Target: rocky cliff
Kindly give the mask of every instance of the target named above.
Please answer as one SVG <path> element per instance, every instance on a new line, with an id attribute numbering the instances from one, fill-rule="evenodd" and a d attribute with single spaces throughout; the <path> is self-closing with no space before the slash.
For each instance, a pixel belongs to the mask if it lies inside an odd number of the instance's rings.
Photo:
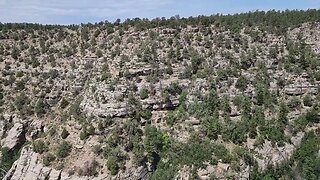
<path id="1" fill-rule="evenodd" d="M 85 25 L 79 26 L 18 26 L 0 25 L 0 105 L 1 171 L 4 179 L 20 180 L 45 179 L 55 180 L 74 179 L 193 179 L 228 178 L 243 179 L 264 177 L 270 168 L 289 167 L 288 163 L 296 161 L 295 156 L 311 133 L 319 134 L 319 74 L 320 24 L 316 21 L 307 21 L 293 25 L 273 26 L 260 24 L 250 25 L 241 22 L 238 27 L 230 26 L 226 17 L 204 17 L 188 21 L 184 19 L 158 20 L 158 26 L 154 22 L 138 21 L 134 23 Z M 267 18 L 273 18 L 268 14 L 263 14 Z M 239 15 L 234 17 L 236 23 Z"/>

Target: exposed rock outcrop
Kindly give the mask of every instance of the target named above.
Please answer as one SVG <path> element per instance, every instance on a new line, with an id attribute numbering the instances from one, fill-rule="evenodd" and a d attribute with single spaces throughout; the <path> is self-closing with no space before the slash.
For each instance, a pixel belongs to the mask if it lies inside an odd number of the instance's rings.
<path id="1" fill-rule="evenodd" d="M 0 140 L 2 138 L 5 132 L 5 121 L 4 120 L 0 120 Z"/>
<path id="2" fill-rule="evenodd" d="M 115 177 L 111 177 L 107 174 L 104 175 L 102 174 L 96 177 L 90 176 L 83 176 L 71 175 L 61 170 L 57 170 L 50 167 L 45 167 L 42 163 L 39 154 L 34 152 L 30 146 L 24 146 L 21 151 L 21 155 L 19 159 L 15 161 L 11 168 L 3 179 L 4 180 L 94 180 L 117 179 L 137 179 L 144 180 L 148 179 L 148 175 L 149 173 L 145 167 L 131 168 L 124 172 L 119 174 Z M 86 164 L 86 171 L 95 166 L 94 161 L 91 161 Z"/>
<path id="3" fill-rule="evenodd" d="M 312 86 L 306 86 L 300 85 L 302 86 L 290 86 L 285 88 L 285 93 L 288 95 L 293 96 L 297 96 L 302 95 L 308 92 L 312 94 L 316 94 L 318 91 L 318 89 L 316 87 Z"/>
<path id="4" fill-rule="evenodd" d="M 25 136 L 24 125 L 20 123 L 16 123 L 9 131 L 6 137 L 1 142 L 2 146 L 5 147 L 9 148 L 9 150 L 10 150 L 18 146 L 23 144 L 25 140 Z"/>

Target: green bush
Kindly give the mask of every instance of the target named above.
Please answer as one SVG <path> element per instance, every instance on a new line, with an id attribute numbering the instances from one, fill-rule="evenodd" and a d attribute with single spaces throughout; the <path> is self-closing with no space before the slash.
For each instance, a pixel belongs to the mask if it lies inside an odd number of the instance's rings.
<path id="1" fill-rule="evenodd" d="M 310 133 L 306 134 L 302 141 L 302 143 L 293 156 L 295 160 L 299 162 L 300 163 L 297 163 L 300 167 L 302 171 L 301 173 L 303 178 L 306 179 L 316 179 L 320 176 L 319 165 L 320 161 L 319 152 L 320 137 L 313 132 L 308 132 Z"/>
<path id="2" fill-rule="evenodd" d="M 248 81 L 244 76 L 240 76 L 235 85 L 235 87 L 242 91 L 244 91 L 246 89 L 248 82 Z"/>
<path id="3" fill-rule="evenodd" d="M 56 154 L 58 158 L 64 158 L 68 156 L 71 151 L 72 146 L 71 145 L 70 143 L 66 141 L 62 141 L 58 146 L 56 152 Z"/>
<path id="4" fill-rule="evenodd" d="M 60 108 L 64 109 L 65 108 L 69 105 L 69 102 L 64 98 L 63 97 L 60 103 Z"/>
<path id="5" fill-rule="evenodd" d="M 48 135 L 53 136 L 55 135 L 56 131 L 57 131 L 56 126 L 51 126 L 48 131 Z"/>
<path id="6" fill-rule="evenodd" d="M 107 81 L 111 76 L 111 74 L 107 72 L 103 72 L 101 76 L 100 81 Z"/>
<path id="7" fill-rule="evenodd" d="M 1 151 L 0 168 L 0 169 L 6 171 L 7 173 L 10 169 L 12 165 L 19 157 L 20 156 L 19 149 L 13 150 L 15 151 L 11 151 L 6 147 L 0 147 Z M 4 175 L 1 171 L 0 174 L 0 179 L 2 179 Z"/>
<path id="8" fill-rule="evenodd" d="M 99 58 L 103 56 L 103 52 L 99 49 L 97 49 L 96 52 L 96 56 Z"/>
<path id="9" fill-rule="evenodd" d="M 17 96 L 14 103 L 16 108 L 18 109 L 16 110 L 22 111 L 24 107 L 30 103 L 30 99 L 24 94 L 26 93 L 22 93 L 18 96 Z"/>
<path id="10" fill-rule="evenodd" d="M 182 89 L 177 82 L 173 82 L 175 83 L 171 83 L 169 86 L 169 87 L 166 88 L 166 91 L 170 94 L 174 96 L 179 95 L 182 93 Z"/>
<path id="11" fill-rule="evenodd" d="M 67 128 L 63 128 L 62 132 L 61 133 L 61 137 L 62 139 L 66 139 L 70 134 L 66 129 Z"/>
<path id="12" fill-rule="evenodd" d="M 16 87 L 15 89 L 21 91 L 25 89 L 25 84 L 27 83 L 23 80 L 19 81 L 18 81 L 15 83 Z"/>
<path id="13" fill-rule="evenodd" d="M 93 125 L 91 124 L 90 124 L 88 129 L 87 130 L 88 135 L 94 135 L 95 133 L 95 129 Z"/>
<path id="14" fill-rule="evenodd" d="M 35 109 L 35 113 L 38 115 L 42 115 L 46 113 L 47 106 L 48 106 L 44 99 L 39 99 L 36 104 Z"/>
<path id="15" fill-rule="evenodd" d="M 203 123 L 206 133 L 207 137 L 208 137 L 213 140 L 216 140 L 217 139 L 219 134 L 221 134 L 221 128 L 222 128 L 219 122 L 219 119 L 216 119 L 212 117 L 208 117 L 206 118 L 205 118 Z"/>
<path id="16" fill-rule="evenodd" d="M 140 93 L 140 97 L 141 99 L 145 99 L 148 98 L 148 93 L 149 93 L 147 89 L 143 88 L 144 89 L 141 89 Z"/>
<path id="17" fill-rule="evenodd" d="M 237 106 L 238 109 L 241 109 L 242 102 L 243 100 L 243 96 L 237 95 L 239 96 L 235 96 L 233 100 L 233 103 L 236 107 Z"/>
<path id="18" fill-rule="evenodd" d="M 107 167 L 109 171 L 110 171 L 112 175 L 116 175 L 119 171 L 119 167 L 120 168 L 117 162 L 118 162 L 118 161 L 117 157 L 113 156 L 110 156 L 107 161 Z"/>
<path id="19" fill-rule="evenodd" d="M 306 114 L 306 118 L 307 122 L 315 123 L 319 123 L 319 119 L 320 119 L 318 114 L 313 108 L 312 110 L 307 112 Z"/>
<path id="20" fill-rule="evenodd" d="M 303 99 L 303 103 L 305 107 L 306 106 L 311 107 L 313 105 L 313 101 L 311 96 L 310 95 L 306 95 Z"/>
<path id="21" fill-rule="evenodd" d="M 51 163 L 52 162 L 57 158 L 53 155 L 54 154 L 48 153 L 43 157 L 43 163 L 45 166 L 49 166 Z"/>
<path id="22" fill-rule="evenodd" d="M 243 143 L 246 139 L 246 134 L 248 131 L 248 127 L 247 122 L 242 120 L 243 121 L 235 122 L 231 122 L 226 125 L 222 129 L 222 138 L 226 141 L 230 140 L 231 141 L 234 143 L 239 144 Z"/>
<path id="23" fill-rule="evenodd" d="M 38 141 L 33 141 L 32 143 L 33 151 L 37 153 L 42 154 L 44 152 L 48 151 L 48 148 L 46 144 L 43 140 L 36 140 Z"/>
<path id="24" fill-rule="evenodd" d="M 87 139 L 89 136 L 89 135 L 86 130 L 87 129 L 83 129 L 80 133 L 80 139 L 83 140 Z"/>
<path id="25" fill-rule="evenodd" d="M 288 117 L 287 119 L 288 111 L 288 107 L 285 103 L 281 102 L 279 106 L 278 120 L 277 125 L 279 127 L 282 129 L 286 128 L 285 127 L 288 123 Z"/>
<path id="26" fill-rule="evenodd" d="M 165 117 L 166 122 L 169 126 L 173 126 L 177 121 L 178 120 L 177 115 L 175 111 L 171 111 L 167 112 L 167 113 Z"/>
<path id="27" fill-rule="evenodd" d="M 253 145 L 256 147 L 260 147 L 258 148 L 262 147 L 263 143 L 264 145 L 265 140 L 263 136 L 258 136 L 255 141 Z"/>
<path id="28" fill-rule="evenodd" d="M 295 131 L 304 131 L 305 127 L 307 126 L 308 122 L 305 115 L 303 115 L 299 117 L 294 121 L 294 127 Z"/>
<path id="29" fill-rule="evenodd" d="M 295 97 L 291 99 L 290 100 L 287 105 L 290 109 L 294 109 L 302 107 L 301 106 L 301 102 L 299 98 Z"/>
<path id="30" fill-rule="evenodd" d="M 188 142 L 184 143 L 178 142 L 174 142 L 170 147 L 164 157 L 168 161 L 160 161 L 155 172 L 151 175 L 150 179 L 174 179 L 179 168 L 185 165 L 191 167 L 193 166 L 196 170 L 199 168 L 206 168 L 205 162 L 211 162 L 216 165 L 218 159 L 222 159 L 222 162 L 226 163 L 230 163 L 232 159 L 232 155 L 230 153 L 223 145 L 213 144 L 208 141 L 204 141 L 199 138 L 199 135 L 194 135 Z"/>

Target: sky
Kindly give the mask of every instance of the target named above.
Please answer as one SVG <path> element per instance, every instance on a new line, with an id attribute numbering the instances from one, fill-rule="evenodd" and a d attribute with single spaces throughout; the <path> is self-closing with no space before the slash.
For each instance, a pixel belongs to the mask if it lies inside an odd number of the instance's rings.
<path id="1" fill-rule="evenodd" d="M 93 23 L 107 20 L 113 22 L 117 19 L 125 20 L 127 18 L 135 18 L 135 17 L 152 19 L 158 17 L 169 17 L 177 15 L 181 17 L 186 17 L 202 15 L 210 15 L 219 13 L 226 14 L 231 14 L 259 10 L 268 10 L 273 9 L 277 10 L 296 9 L 320 9 L 320 0 L 0 0 L 0 22 L 5 23 L 9 22 L 16 23 L 22 23 L 59 24 L 76 24 L 92 22 Z"/>

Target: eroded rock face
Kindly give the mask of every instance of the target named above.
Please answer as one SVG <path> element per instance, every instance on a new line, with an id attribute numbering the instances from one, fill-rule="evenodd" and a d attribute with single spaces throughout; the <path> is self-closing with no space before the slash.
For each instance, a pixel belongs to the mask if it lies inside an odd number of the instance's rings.
<path id="1" fill-rule="evenodd" d="M 2 138 L 5 132 L 5 121 L 4 120 L 0 120 L 0 140 Z"/>
<path id="2" fill-rule="evenodd" d="M 276 166 L 277 164 L 281 164 L 281 162 L 283 162 L 290 159 L 290 158 L 293 154 L 295 149 L 295 146 L 291 144 L 286 143 L 283 147 L 272 147 L 272 145 L 270 141 L 266 141 L 261 149 L 257 149 L 257 153 L 262 157 L 264 158 L 256 158 L 257 161 L 259 166 L 262 170 L 265 170 L 266 169 L 268 165 L 273 164 L 271 165 Z M 298 140 L 301 141 L 301 140 L 302 139 Z"/>
<path id="3" fill-rule="evenodd" d="M 14 179 L 15 180 L 24 179 L 28 178 L 29 179 L 37 179 L 35 178 L 41 175 L 39 174 L 43 174 L 46 172 L 50 175 L 50 171 L 49 171 L 42 172 L 42 167 L 38 166 L 37 167 L 38 155 L 31 150 L 31 147 L 26 147 L 22 149 L 20 158 L 15 162 L 9 171 L 4 178 L 4 180 Z M 46 177 L 48 176 L 46 175 L 45 175 Z"/>
<path id="4" fill-rule="evenodd" d="M 285 88 L 285 93 L 290 96 L 297 96 L 302 95 L 308 92 L 312 94 L 316 94 L 318 93 L 318 89 L 317 88 L 313 86 L 303 85 L 295 85 L 293 86 L 293 85 Z"/>
<path id="5" fill-rule="evenodd" d="M 96 177 L 90 176 L 83 176 L 71 175 L 61 170 L 57 170 L 50 167 L 45 167 L 42 163 L 40 156 L 40 154 L 34 152 L 30 146 L 24 146 L 21 151 L 21 155 L 19 159 L 15 161 L 11 168 L 3 179 L 4 180 L 91 180 L 120 179 L 137 179 L 144 180 L 148 179 L 148 172 L 146 168 L 142 167 L 135 168 L 131 168 L 122 173 L 119 173 L 117 176 L 113 177 L 107 174 L 104 175 L 102 174 Z M 95 165 L 93 160 L 84 165 L 90 168 Z"/>
<path id="6" fill-rule="evenodd" d="M 33 121 L 30 126 L 33 128 L 29 128 L 28 133 L 27 131 L 26 135 L 27 133 L 26 138 L 28 141 L 31 141 L 37 138 L 38 138 L 39 135 L 44 132 L 44 126 L 41 121 Z"/>
<path id="7" fill-rule="evenodd" d="M 24 129 L 24 125 L 20 123 L 16 123 L 9 131 L 6 137 L 1 142 L 1 143 L 3 147 L 8 147 L 10 151 L 11 150 L 17 146 L 22 145 L 25 139 L 24 135 L 25 135 Z"/>
<path id="8" fill-rule="evenodd" d="M 60 170 L 56 170 L 52 168 L 46 167 L 43 166 L 40 159 L 39 158 L 39 154 L 32 151 L 32 148 L 29 146 L 27 146 L 22 149 L 20 158 L 15 162 L 14 163 L 12 167 L 4 178 L 4 180 L 48 180 L 54 180 L 81 179 L 91 179 L 93 178 L 85 177 L 81 178 L 74 176 L 69 176 L 65 173 L 64 173 Z M 102 176 L 100 179 L 104 179 Z"/>

